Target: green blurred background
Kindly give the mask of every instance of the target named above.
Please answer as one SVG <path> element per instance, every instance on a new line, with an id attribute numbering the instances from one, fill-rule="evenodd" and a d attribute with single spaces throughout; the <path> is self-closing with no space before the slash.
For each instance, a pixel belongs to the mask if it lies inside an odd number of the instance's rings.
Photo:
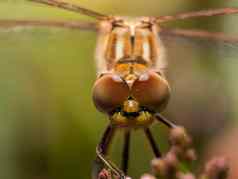
<path id="1" fill-rule="evenodd" d="M 89 179 L 92 163 L 95 157 L 95 147 L 99 141 L 101 135 L 108 122 L 107 117 L 97 111 L 93 105 L 91 98 L 91 89 L 95 79 L 94 52 L 96 37 L 94 32 L 54 28 L 18 28 L 11 29 L 0 29 L 0 166 L 0 179 Z M 238 98 L 237 72 L 238 66 L 238 48 L 236 44 L 218 44 L 208 41 L 177 39 L 169 39 L 165 44 L 168 49 L 168 60 L 170 65 L 168 71 L 168 79 L 171 84 L 172 92 L 172 97 L 168 107 L 164 114 L 170 119 L 187 128 L 194 139 L 194 143 L 201 156 L 200 163 L 209 151 L 209 146 L 220 136 L 224 136 L 232 128 L 236 129 Z M 118 1 L 106 0 L 74 0 L 74 2 L 84 7 L 108 14 L 116 14 L 128 16 L 155 16 L 172 14 L 179 12 L 229 6 L 238 6 L 238 1 L 218 0 L 125 0 Z M 34 19 L 79 20 L 93 20 L 87 17 L 77 14 L 33 3 L 23 0 L 0 0 L 0 19 L 17 19 L 30 20 Z M 130 167 L 129 172 L 133 178 L 137 178 L 143 173 L 149 170 L 150 166 L 149 162 L 153 156 L 142 132 L 138 130 L 133 133 L 132 140 Z M 238 34 L 238 15 L 219 17 L 191 20 L 169 24 L 170 27 L 199 28 L 207 29 L 211 31 L 223 31 L 229 34 Z M 167 150 L 167 129 L 154 124 L 153 131 L 155 136 L 163 151 Z M 121 152 L 122 136 L 119 131 L 113 144 L 111 154 L 113 160 L 119 162 Z"/>

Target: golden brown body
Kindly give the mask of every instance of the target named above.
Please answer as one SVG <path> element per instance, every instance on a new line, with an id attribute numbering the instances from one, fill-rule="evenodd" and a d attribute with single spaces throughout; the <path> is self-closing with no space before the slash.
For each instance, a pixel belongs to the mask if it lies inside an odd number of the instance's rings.
<path id="1" fill-rule="evenodd" d="M 99 89 L 99 82 L 96 82 L 94 90 L 101 91 L 99 95 L 96 91 L 94 94 L 94 101 L 99 110 L 110 114 L 111 118 L 113 124 L 123 127 L 145 127 L 153 122 L 153 118 L 151 114 L 156 111 L 161 111 L 166 105 L 169 98 L 169 88 L 164 76 L 163 71 L 165 67 L 164 50 L 163 46 L 158 37 L 158 29 L 157 24 L 154 23 L 154 19 L 146 17 L 131 19 L 120 17 L 114 17 L 110 20 L 99 22 L 99 34 L 96 52 L 96 57 L 97 69 L 99 81 L 104 85 L 103 89 Z M 105 106 L 103 100 L 97 99 L 102 96 L 105 98 L 111 97 L 110 102 L 115 100 L 114 104 L 109 104 Z M 112 76 L 112 78 L 102 77 L 106 75 Z M 121 96 L 117 101 L 116 96 Z M 111 90 L 105 90 L 106 86 Z M 109 91 L 115 91 L 114 95 Z M 117 80 L 117 85 L 113 83 Z M 109 105 L 111 109 L 107 109 Z"/>

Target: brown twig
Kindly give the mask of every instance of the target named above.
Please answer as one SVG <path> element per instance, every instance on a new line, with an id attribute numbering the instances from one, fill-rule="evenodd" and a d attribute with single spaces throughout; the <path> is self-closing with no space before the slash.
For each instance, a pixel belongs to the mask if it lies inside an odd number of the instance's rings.
<path id="1" fill-rule="evenodd" d="M 197 177 L 192 172 L 188 171 L 184 173 L 179 167 L 179 163 L 184 162 L 188 163 L 189 162 L 193 161 L 197 158 L 194 154 L 194 150 L 191 146 L 191 139 L 184 128 L 182 127 L 177 127 L 173 129 L 171 129 L 171 130 L 169 138 L 170 144 L 171 142 L 171 147 L 169 151 L 166 155 L 159 159 L 153 159 L 152 162 L 152 169 L 155 176 L 157 176 L 168 179 L 223 179 L 227 179 L 228 173 L 228 166 L 226 160 L 223 158 L 215 158 L 210 161 L 206 163 L 204 171 Z M 187 157 L 188 154 L 192 156 L 193 157 Z"/>
<path id="2" fill-rule="evenodd" d="M 204 170 L 201 176 L 200 175 L 200 179 L 226 179 L 228 175 L 228 172 L 229 168 L 227 164 L 227 162 L 225 158 L 215 158 L 211 160 L 210 160 L 206 165 Z"/>
<path id="3" fill-rule="evenodd" d="M 195 160 L 196 160 L 196 156 L 192 147 L 191 148 L 192 141 L 186 131 L 183 127 L 178 126 L 170 130 L 169 140 L 171 145 L 170 150 L 166 154 L 159 158 L 155 158 L 151 161 L 152 173 L 154 174 L 149 174 L 147 173 L 142 175 L 140 179 L 154 179 L 158 178 L 171 179 L 227 179 L 228 169 L 227 161 L 223 158 L 215 158 L 205 164 L 204 170 L 201 174 L 197 176 L 191 172 L 190 172 L 188 168 L 186 170 L 188 171 L 184 172 L 180 167 L 181 163 L 186 163 L 188 164 Z M 104 169 L 99 173 L 98 179 L 112 179 L 112 175 L 106 170 Z"/>

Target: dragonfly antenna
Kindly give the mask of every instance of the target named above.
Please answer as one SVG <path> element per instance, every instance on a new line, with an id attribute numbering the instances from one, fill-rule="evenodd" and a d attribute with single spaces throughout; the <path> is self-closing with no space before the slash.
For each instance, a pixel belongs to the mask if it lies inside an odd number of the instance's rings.
<path id="1" fill-rule="evenodd" d="M 81 14 L 89 16 L 98 19 L 96 20 L 101 20 L 108 19 L 108 16 L 91 10 L 81 7 L 77 5 L 66 2 L 61 1 L 57 0 L 29 0 L 31 1 L 39 3 L 44 4 L 55 7 L 63 9 L 70 11 L 76 12 Z"/>

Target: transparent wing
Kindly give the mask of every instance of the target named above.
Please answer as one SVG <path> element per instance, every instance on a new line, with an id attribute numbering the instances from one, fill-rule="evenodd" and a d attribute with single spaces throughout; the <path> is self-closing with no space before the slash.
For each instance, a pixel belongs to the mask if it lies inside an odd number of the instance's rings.
<path id="1" fill-rule="evenodd" d="M 233 14 L 237 14 L 238 12 L 238 8 L 222 8 L 218 9 L 213 9 L 205 10 L 195 11 L 180 13 L 178 13 L 174 15 L 161 16 L 156 18 L 156 19 L 158 23 L 162 23 L 171 21 L 180 20 L 196 18 L 201 17 L 221 16 L 226 15 Z"/>
<path id="2" fill-rule="evenodd" d="M 53 0 L 32 0 L 30 1 L 35 2 L 58 8 L 79 13 L 85 15 L 95 18 L 99 20 L 107 19 L 108 17 L 108 16 L 97 12 L 92 10 L 87 9 L 71 3 L 65 1 Z"/>
<path id="3" fill-rule="evenodd" d="M 226 35 L 225 33 L 221 32 L 211 32 L 203 30 L 181 29 L 177 28 L 175 29 L 165 28 L 161 28 L 161 30 L 159 33 L 161 39 L 165 47 L 167 52 L 169 48 L 177 48 L 178 46 L 186 48 L 191 48 L 194 50 L 205 50 L 210 52 L 212 51 L 216 56 L 217 54 L 217 59 L 223 59 L 231 57 L 238 55 L 238 36 L 233 35 Z"/>
<path id="4" fill-rule="evenodd" d="M 91 22 L 73 21 L 60 21 L 44 20 L 46 21 L 40 20 L 8 20 L 0 19 L 0 29 L 8 29 L 20 27 L 49 27 L 66 28 L 73 29 L 88 30 L 95 31 L 97 30 L 97 26 L 95 22 Z"/>
<path id="5" fill-rule="evenodd" d="M 221 130 L 233 120 L 231 116 L 233 114 L 232 107 L 234 100 L 237 96 L 236 93 L 238 81 L 236 77 L 237 76 L 238 62 L 238 48 L 237 37 L 226 36 L 222 33 L 215 33 L 212 37 L 210 32 L 202 31 L 192 30 L 186 31 L 174 29 L 170 31 L 161 31 L 160 36 L 161 40 L 166 48 L 168 65 L 167 72 L 167 78 L 171 86 L 171 99 L 167 110 L 171 118 L 179 124 L 186 126 L 192 132 L 194 136 L 204 134 L 205 136 L 211 134 L 211 131 L 217 131 Z"/>
<path id="6" fill-rule="evenodd" d="M 195 48 L 197 51 L 202 50 L 214 51 L 214 56 L 215 54 L 217 55 L 217 59 L 221 59 L 221 57 L 223 57 L 222 59 L 227 59 L 230 57 L 235 56 L 235 54 L 238 54 L 238 36 L 234 36 L 228 35 L 222 32 L 210 32 L 205 30 L 191 29 L 170 28 L 160 27 L 160 30 L 159 35 L 160 39 L 159 39 L 164 46 L 164 49 L 162 49 L 162 56 L 160 60 L 159 58 L 159 65 L 158 65 L 162 71 L 166 74 L 167 72 L 168 56 L 172 55 L 171 54 L 171 48 L 178 48 L 180 45 L 180 48 L 184 47 L 184 52 L 185 50 L 191 48 L 194 52 Z"/>
<path id="7" fill-rule="evenodd" d="M 230 36 L 225 34 L 221 32 L 211 32 L 203 30 L 182 29 L 176 28 L 177 29 L 161 28 L 161 30 L 160 34 L 161 34 L 164 36 L 175 36 L 180 37 L 197 39 L 210 40 L 216 41 L 219 43 L 225 42 L 232 43 L 237 43 L 238 41 L 238 36 Z"/>
<path id="8" fill-rule="evenodd" d="M 96 30 L 97 27 L 96 22 L 92 22 L 74 21 L 64 21 L 44 20 L 46 21 L 38 20 L 28 20 L 0 19 L 0 28 L 4 28 L 25 27 L 32 27 L 41 26 L 52 27 L 69 28 L 73 29 L 92 30 Z M 30 0 L 30 1 L 46 5 L 57 8 L 75 12 L 84 15 L 92 17 L 98 20 L 102 20 L 110 18 L 108 16 L 86 8 L 84 8 L 78 5 L 58 0 Z"/>

